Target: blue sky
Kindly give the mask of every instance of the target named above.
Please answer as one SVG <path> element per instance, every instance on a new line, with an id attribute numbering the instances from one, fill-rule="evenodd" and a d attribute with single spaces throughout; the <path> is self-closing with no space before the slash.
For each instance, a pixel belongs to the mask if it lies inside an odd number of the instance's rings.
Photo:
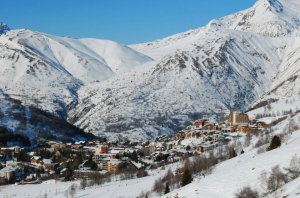
<path id="1" fill-rule="evenodd" d="M 13 0 L 1 1 L 0 21 L 4 21 L 12 29 L 28 28 L 32 30 L 60 36 L 68 36 L 76 38 L 91 38 L 110 39 L 125 44 L 131 44 L 151 41 L 169 36 L 177 33 L 186 31 L 192 28 L 197 28 L 205 25 L 212 19 L 221 17 L 251 7 L 257 0 L 83 0 Z"/>

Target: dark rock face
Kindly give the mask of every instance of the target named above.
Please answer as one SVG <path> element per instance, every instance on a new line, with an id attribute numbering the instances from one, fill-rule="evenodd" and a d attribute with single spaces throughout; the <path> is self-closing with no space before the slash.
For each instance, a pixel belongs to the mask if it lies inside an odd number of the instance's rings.
<path id="1" fill-rule="evenodd" d="M 10 31 L 10 28 L 3 22 L 1 22 L 0 27 L 0 35 L 1 35 L 7 32 L 8 31 Z"/>

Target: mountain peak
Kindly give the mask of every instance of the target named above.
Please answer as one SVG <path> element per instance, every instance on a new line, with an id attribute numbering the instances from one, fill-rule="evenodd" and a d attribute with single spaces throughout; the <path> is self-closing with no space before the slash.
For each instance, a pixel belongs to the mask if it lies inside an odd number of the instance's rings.
<path id="1" fill-rule="evenodd" d="M 1 22 L 0 25 L 0 35 L 4 34 L 5 33 L 11 29 L 3 22 Z"/>
<path id="2" fill-rule="evenodd" d="M 261 0 L 256 3 L 261 5 L 270 11 L 274 11 L 278 13 L 283 12 L 283 6 L 281 2 L 277 0 Z"/>

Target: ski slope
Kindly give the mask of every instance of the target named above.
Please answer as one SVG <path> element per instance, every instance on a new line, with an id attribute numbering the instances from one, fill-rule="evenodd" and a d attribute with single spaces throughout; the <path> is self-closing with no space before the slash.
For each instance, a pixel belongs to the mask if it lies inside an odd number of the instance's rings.
<path id="1" fill-rule="evenodd" d="M 176 195 L 178 193 L 179 197 L 198 198 L 196 197 L 207 198 L 220 198 L 224 197 L 229 198 L 233 198 L 235 193 L 239 191 L 243 186 L 249 185 L 255 189 L 260 191 L 262 190 L 258 179 L 263 170 L 270 172 L 272 167 L 279 164 L 281 168 L 288 166 L 293 156 L 300 153 L 300 130 L 294 132 L 287 145 L 282 145 L 280 148 L 257 155 L 256 148 L 239 156 L 221 163 L 222 164 L 217 165 L 212 174 L 200 179 L 196 179 L 190 184 L 161 197 L 168 197 Z"/>

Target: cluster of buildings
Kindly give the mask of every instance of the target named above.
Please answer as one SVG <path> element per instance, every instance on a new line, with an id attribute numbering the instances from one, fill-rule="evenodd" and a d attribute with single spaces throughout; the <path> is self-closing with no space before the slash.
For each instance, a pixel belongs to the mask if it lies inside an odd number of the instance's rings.
<path id="1" fill-rule="evenodd" d="M 187 128 L 176 133 L 175 138 L 176 141 L 182 141 L 189 139 L 196 139 L 197 141 L 192 142 L 188 144 L 189 148 L 199 153 L 209 150 L 214 148 L 220 144 L 230 141 L 230 139 L 235 138 L 238 134 L 234 132 L 254 133 L 261 129 L 265 128 L 267 126 L 265 122 L 254 119 L 250 120 L 247 114 L 240 111 L 236 111 L 235 109 L 231 109 L 228 120 L 224 122 L 214 123 L 211 122 L 207 119 L 200 119 L 195 121 L 192 126 L 188 126 Z"/>
<path id="2" fill-rule="evenodd" d="M 56 141 L 45 141 L 43 147 L 48 153 L 47 158 L 39 155 L 33 150 L 28 153 L 28 159 L 22 162 L 17 162 L 17 155 L 24 149 L 17 146 L 13 147 L 5 147 L 1 148 L 0 161 L 0 185 L 10 182 L 17 182 L 21 181 L 29 183 L 34 183 L 38 179 L 40 180 L 53 178 L 55 174 L 62 179 L 69 169 L 62 164 L 77 161 L 79 159 L 80 163 L 74 167 L 72 178 L 77 179 L 94 177 L 96 172 L 102 175 L 112 175 L 116 174 L 120 164 L 126 164 L 132 166 L 137 170 L 142 167 L 146 167 L 149 169 L 155 165 L 159 165 L 163 163 L 171 163 L 179 160 L 184 157 L 205 152 L 215 148 L 220 145 L 238 137 L 238 132 L 250 133 L 257 132 L 258 130 L 266 127 L 266 123 L 255 119 L 250 120 L 247 114 L 240 111 L 231 110 L 227 121 L 218 123 L 212 123 L 207 119 L 201 119 L 197 120 L 191 125 L 173 135 L 165 135 L 158 137 L 153 141 L 121 142 L 80 141 L 73 143 L 64 143 Z M 91 161 L 94 163 L 93 168 L 85 164 Z M 82 157 L 78 159 L 79 152 Z M 44 170 L 38 174 L 38 170 Z"/>

